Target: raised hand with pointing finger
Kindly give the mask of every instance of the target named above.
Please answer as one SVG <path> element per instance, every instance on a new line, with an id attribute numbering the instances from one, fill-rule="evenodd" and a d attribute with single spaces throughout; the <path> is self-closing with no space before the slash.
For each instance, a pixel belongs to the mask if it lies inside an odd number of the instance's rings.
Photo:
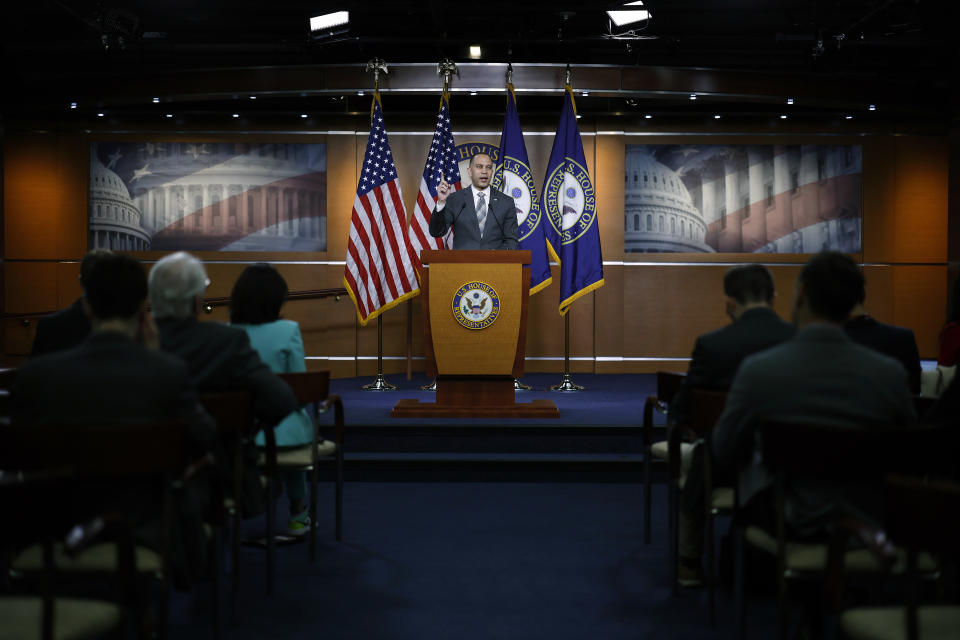
<path id="1" fill-rule="evenodd" d="M 438 198 L 437 203 L 444 203 L 452 190 L 451 186 L 447 183 L 445 179 L 441 179 L 437 189 Z"/>

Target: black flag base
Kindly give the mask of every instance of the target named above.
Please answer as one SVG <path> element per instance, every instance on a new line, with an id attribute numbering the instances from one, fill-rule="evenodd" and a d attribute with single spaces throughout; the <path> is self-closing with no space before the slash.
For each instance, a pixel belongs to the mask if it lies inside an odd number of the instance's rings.
<path id="1" fill-rule="evenodd" d="M 367 391 L 393 391 L 398 389 L 397 385 L 391 384 L 386 381 L 382 373 L 378 373 L 375 380 L 372 382 L 362 386 L 362 390 Z"/>
<path id="2" fill-rule="evenodd" d="M 585 387 L 574 383 L 569 373 L 564 373 L 561 381 L 558 385 L 553 385 L 549 388 L 551 391 L 566 392 L 575 392 L 584 390 Z"/>
<path id="3" fill-rule="evenodd" d="M 437 388 L 436 378 L 431 383 L 421 386 L 420 389 L 426 391 L 431 391 L 436 392 Z"/>
<path id="4" fill-rule="evenodd" d="M 528 391 L 532 390 L 532 386 L 526 384 L 522 382 L 518 378 L 514 378 L 514 391 Z"/>

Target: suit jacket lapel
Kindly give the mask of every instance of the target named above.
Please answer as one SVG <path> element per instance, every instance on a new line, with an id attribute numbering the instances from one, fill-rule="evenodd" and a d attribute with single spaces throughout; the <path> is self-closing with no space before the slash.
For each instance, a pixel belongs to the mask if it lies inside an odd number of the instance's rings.
<path id="1" fill-rule="evenodd" d="M 470 219 L 470 223 L 475 231 L 478 239 L 480 236 L 479 225 L 477 219 L 474 197 L 472 187 L 467 187 L 463 190 L 466 201 L 466 205 L 464 215 L 469 214 Z"/>

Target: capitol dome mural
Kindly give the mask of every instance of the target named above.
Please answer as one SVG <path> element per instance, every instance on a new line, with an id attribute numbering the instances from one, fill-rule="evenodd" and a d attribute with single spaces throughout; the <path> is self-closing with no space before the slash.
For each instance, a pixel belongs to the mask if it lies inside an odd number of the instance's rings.
<path id="1" fill-rule="evenodd" d="M 106 249 L 126 251 L 150 250 L 150 236 L 142 225 L 141 212 L 130 197 L 127 187 L 120 177 L 91 154 L 90 189 L 90 231 L 89 248 L 94 249 Z"/>
<path id="2" fill-rule="evenodd" d="M 628 145 L 625 162 L 625 252 L 710 252 L 715 251 L 705 241 L 707 226 L 678 173 L 655 159 L 639 148 L 631 149 Z"/>

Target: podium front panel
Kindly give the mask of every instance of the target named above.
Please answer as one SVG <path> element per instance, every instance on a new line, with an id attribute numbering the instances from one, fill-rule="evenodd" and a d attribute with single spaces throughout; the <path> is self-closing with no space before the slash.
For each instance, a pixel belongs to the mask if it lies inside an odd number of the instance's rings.
<path id="1" fill-rule="evenodd" d="M 512 375 L 520 330 L 522 307 L 522 265 L 518 263 L 435 263 L 430 264 L 428 290 L 431 333 L 438 375 Z M 476 314 L 465 313 L 464 304 L 475 294 L 484 307 Z M 496 318 L 487 324 L 488 314 L 483 321 L 472 321 L 474 317 L 481 318 L 496 304 Z M 491 293 L 483 288 L 488 287 L 496 296 L 495 302 Z"/>

